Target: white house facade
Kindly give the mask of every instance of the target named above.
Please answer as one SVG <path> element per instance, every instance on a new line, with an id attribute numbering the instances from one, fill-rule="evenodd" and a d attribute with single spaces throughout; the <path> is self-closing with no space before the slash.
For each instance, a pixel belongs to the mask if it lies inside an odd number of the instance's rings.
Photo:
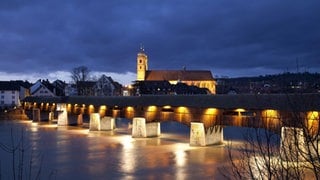
<path id="1" fill-rule="evenodd" d="M 20 100 L 19 95 L 20 91 L 20 87 L 16 84 L 9 81 L 1 81 L 0 84 L 0 107 L 15 106 L 20 106 Z"/>

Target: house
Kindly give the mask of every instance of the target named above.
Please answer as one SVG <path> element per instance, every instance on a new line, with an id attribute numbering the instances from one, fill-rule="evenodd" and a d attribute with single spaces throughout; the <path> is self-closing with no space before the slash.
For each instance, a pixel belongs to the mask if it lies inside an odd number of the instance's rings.
<path id="1" fill-rule="evenodd" d="M 19 98 L 20 92 L 20 88 L 19 84 L 14 81 L 0 81 L 0 109 L 8 107 L 20 106 L 20 96 Z"/>
<path id="2" fill-rule="evenodd" d="M 76 84 L 66 84 L 64 91 L 65 92 L 65 96 L 74 96 L 78 95 L 77 86 Z"/>
<path id="3" fill-rule="evenodd" d="M 112 78 L 103 74 L 98 80 L 95 85 L 95 96 L 117 96 L 121 95 L 121 90 L 122 86 L 118 83 L 114 81 L 113 80 Z"/>
<path id="4" fill-rule="evenodd" d="M 30 87 L 30 90 L 31 96 L 56 96 L 54 92 L 53 91 L 54 88 L 53 87 L 48 80 L 40 80 L 40 79 Z"/>
<path id="5" fill-rule="evenodd" d="M 64 81 L 58 80 L 56 80 L 52 83 L 53 91 L 54 92 L 56 96 L 65 96 L 65 90 L 67 85 Z"/>
<path id="6" fill-rule="evenodd" d="M 122 88 L 121 84 L 117 83 L 119 82 L 112 81 L 114 80 L 110 77 L 105 75 L 103 75 L 96 81 L 78 81 L 76 85 L 77 87 L 78 95 L 81 96 L 120 96 L 122 92 L 121 93 Z"/>
<path id="7" fill-rule="evenodd" d="M 95 88 L 96 82 L 94 81 L 79 81 L 76 83 L 77 89 L 77 93 L 78 91 L 77 95 L 82 96 L 95 96 Z"/>

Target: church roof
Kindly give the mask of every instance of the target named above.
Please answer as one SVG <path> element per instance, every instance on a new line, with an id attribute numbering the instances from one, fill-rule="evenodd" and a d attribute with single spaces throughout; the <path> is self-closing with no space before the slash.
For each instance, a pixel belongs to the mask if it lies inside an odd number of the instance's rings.
<path id="1" fill-rule="evenodd" d="M 148 70 L 150 71 L 146 71 L 146 76 L 145 80 L 150 81 L 157 81 L 168 80 L 166 81 L 172 80 L 191 81 L 198 81 L 203 80 L 201 81 L 208 80 L 214 80 L 213 75 L 212 77 L 211 71 L 203 70 Z"/>

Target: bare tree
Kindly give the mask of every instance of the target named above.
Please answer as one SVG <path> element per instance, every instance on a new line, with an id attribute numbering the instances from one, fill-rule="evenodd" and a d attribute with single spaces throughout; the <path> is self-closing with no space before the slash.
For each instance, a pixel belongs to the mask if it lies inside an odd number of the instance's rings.
<path id="1" fill-rule="evenodd" d="M 76 83 L 80 81 L 88 81 L 90 77 L 90 71 L 88 67 L 84 66 L 78 66 L 80 67 L 73 68 L 71 72 L 71 77 L 74 83 Z"/>
<path id="2" fill-rule="evenodd" d="M 244 143 L 241 145 L 235 146 L 232 142 L 228 144 L 230 167 L 226 167 L 221 170 L 222 174 L 229 179 L 320 179 L 320 149 L 319 112 L 315 111 L 307 111 L 304 107 L 313 102 L 308 99 L 304 100 L 297 96 L 294 101 L 288 98 L 288 103 L 292 110 L 279 118 L 279 124 L 277 129 L 270 129 L 268 125 L 264 125 L 259 128 L 250 128 L 250 132 L 244 135 L 245 139 Z"/>

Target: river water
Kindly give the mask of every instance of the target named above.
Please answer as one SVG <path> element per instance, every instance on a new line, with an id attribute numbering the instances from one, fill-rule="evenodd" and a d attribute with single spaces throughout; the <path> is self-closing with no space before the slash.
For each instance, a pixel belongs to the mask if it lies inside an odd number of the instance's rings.
<path id="1" fill-rule="evenodd" d="M 41 123 L 33 123 L 30 121 L 0 121 L 0 141 L 1 145 L 0 154 L 1 160 L 0 179 L 13 179 L 22 176 L 22 179 L 34 179 L 38 176 L 41 179 L 156 179 L 223 179 L 222 174 L 218 171 L 224 171 L 225 166 L 228 166 L 228 153 L 226 145 L 222 145 L 203 147 L 193 147 L 189 146 L 189 127 L 183 125 L 176 122 L 165 122 L 161 123 L 161 136 L 156 138 L 132 138 L 128 126 L 128 121 L 120 118 L 117 122 L 117 129 L 113 131 L 98 132 L 90 131 L 86 128 L 74 126 L 59 127 L 55 124 Z M 235 134 L 235 129 L 224 128 L 225 139 L 234 140 L 242 134 Z M 21 141 L 19 148 L 25 151 L 19 157 L 17 152 L 13 160 L 13 154 L 4 150 L 11 150 Z M 19 161 L 24 163 L 19 167 Z M 15 168 L 11 165 L 15 163 Z M 15 175 L 12 173 L 15 169 Z"/>

